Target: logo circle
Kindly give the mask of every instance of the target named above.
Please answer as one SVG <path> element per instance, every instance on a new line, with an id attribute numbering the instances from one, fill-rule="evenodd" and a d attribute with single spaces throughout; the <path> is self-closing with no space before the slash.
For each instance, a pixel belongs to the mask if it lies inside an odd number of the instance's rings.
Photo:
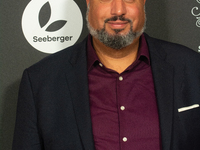
<path id="1" fill-rule="evenodd" d="M 80 36 L 82 31 L 83 25 L 83 18 L 80 10 L 78 6 L 74 0 L 31 0 L 24 10 L 22 17 L 22 30 L 25 37 L 29 44 L 39 51 L 46 53 L 54 53 L 58 51 L 62 50 L 76 43 Z"/>

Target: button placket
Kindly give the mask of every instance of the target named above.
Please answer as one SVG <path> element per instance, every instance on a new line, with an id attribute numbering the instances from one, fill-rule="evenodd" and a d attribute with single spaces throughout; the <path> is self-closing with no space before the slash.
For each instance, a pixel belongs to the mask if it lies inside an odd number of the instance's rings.
<path id="1" fill-rule="evenodd" d="M 119 100 L 118 103 L 119 115 L 120 131 L 121 142 L 120 142 L 122 145 L 120 147 L 128 141 L 128 138 L 126 136 L 126 130 L 123 125 L 122 127 L 121 124 L 124 124 L 123 119 L 124 114 L 125 116 L 125 112 L 124 112 L 126 108 L 123 104 L 124 104 L 125 101 L 123 100 L 120 93 L 123 92 L 123 87 L 122 89 L 120 88 L 124 86 L 125 82 L 124 84 L 125 80 L 124 82 L 124 76 L 120 75 L 118 76 L 118 80 L 117 84 L 118 82 L 118 88 L 119 86 L 118 91 L 119 89 L 118 94 L 119 94 L 118 97 L 119 95 L 118 100 Z"/>

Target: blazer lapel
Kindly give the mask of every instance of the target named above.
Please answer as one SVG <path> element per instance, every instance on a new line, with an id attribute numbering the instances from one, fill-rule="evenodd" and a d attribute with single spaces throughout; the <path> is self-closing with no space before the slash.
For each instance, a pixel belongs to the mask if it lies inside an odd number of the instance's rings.
<path id="1" fill-rule="evenodd" d="M 162 149 L 164 150 L 168 150 L 170 149 L 170 145 L 172 134 L 171 136 L 172 131 L 172 127 L 173 107 L 173 72 L 172 68 L 171 68 L 162 62 L 157 61 L 157 63 L 155 62 L 153 63 L 152 61 L 152 68 L 154 80 L 156 95 L 157 99 L 159 116 L 161 132 L 162 144 Z"/>
<path id="2" fill-rule="evenodd" d="M 152 70 L 154 80 L 156 96 L 157 98 L 159 116 L 161 133 L 162 145 L 162 150 L 170 150 L 171 139 L 172 135 L 172 131 L 173 103 L 173 90 L 174 86 L 173 79 L 174 78 L 173 73 L 173 66 L 172 66 L 165 61 L 166 54 L 162 53 L 159 51 L 161 47 L 159 47 L 155 46 L 159 43 L 155 44 L 154 45 L 154 41 L 150 41 L 153 40 L 147 36 L 147 41 L 149 48 L 151 60 Z"/>
<path id="3" fill-rule="evenodd" d="M 74 108 L 74 111 L 80 135 L 84 148 L 84 149 L 89 150 L 94 150 L 94 146 L 92 130 L 91 119 L 90 112 L 89 99 L 87 75 L 87 71 L 86 50 L 86 40 L 84 40 L 84 42 L 76 49 L 75 49 L 70 61 L 71 65 L 71 70 L 66 73 L 68 83 Z"/>

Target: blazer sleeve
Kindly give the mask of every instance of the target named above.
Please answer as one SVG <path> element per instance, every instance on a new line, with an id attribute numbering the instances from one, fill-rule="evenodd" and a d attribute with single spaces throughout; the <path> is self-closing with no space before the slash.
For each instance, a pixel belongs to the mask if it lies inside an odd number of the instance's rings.
<path id="1" fill-rule="evenodd" d="M 37 113 L 34 101 L 34 98 L 29 77 L 28 72 L 29 71 L 25 70 L 22 78 L 19 91 L 17 107 L 17 113 L 15 127 L 14 136 L 13 141 L 12 150 L 42 150 L 42 139 L 39 133 L 38 127 L 37 124 Z"/>

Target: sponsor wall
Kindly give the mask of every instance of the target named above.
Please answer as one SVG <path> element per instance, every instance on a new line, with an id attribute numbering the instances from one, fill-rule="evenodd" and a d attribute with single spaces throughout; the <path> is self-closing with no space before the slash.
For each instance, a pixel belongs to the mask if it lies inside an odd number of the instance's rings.
<path id="1" fill-rule="evenodd" d="M 32 0 L 26 7 L 23 13 L 22 18 L 22 30 L 25 37 L 29 44 L 36 49 L 42 52 L 47 53 L 54 53 L 72 45 L 76 43 L 80 36 L 83 28 L 83 17 L 80 9 L 76 2 L 72 0 L 48 0 L 50 1 L 44 0 Z"/>
<path id="2" fill-rule="evenodd" d="M 0 150 L 10 150 L 11 148 L 14 128 L 16 107 L 18 88 L 23 70 L 43 58 L 51 54 L 61 50 L 81 41 L 87 36 L 88 32 L 86 26 L 85 18 L 86 6 L 85 1 L 81 0 L 20 0 L 16 1 L 10 0 L 11 1 L 1 0 L 0 3 L 0 52 L 0 115 Z M 188 47 L 189 47 L 195 51 L 200 52 L 200 0 L 178 0 L 174 1 L 166 0 L 147 0 L 146 6 L 147 20 L 147 25 L 146 32 L 150 35 L 154 37 L 173 42 L 179 43 Z"/>

